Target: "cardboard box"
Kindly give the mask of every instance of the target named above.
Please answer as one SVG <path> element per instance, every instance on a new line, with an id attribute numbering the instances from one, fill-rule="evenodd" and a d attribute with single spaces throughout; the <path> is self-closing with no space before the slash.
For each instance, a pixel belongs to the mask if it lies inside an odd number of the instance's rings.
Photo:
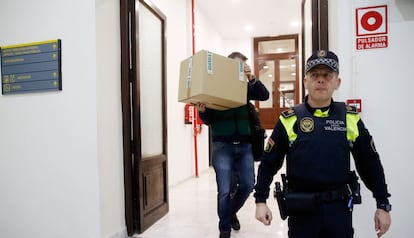
<path id="1" fill-rule="evenodd" d="M 206 104 L 206 107 L 218 110 L 224 110 L 241 106 L 247 104 L 247 81 L 244 75 L 244 64 L 232 59 L 204 50 L 198 52 L 194 55 L 181 62 L 180 69 L 179 91 L 178 96 L 178 101 L 188 103 L 196 103 L 201 102 Z"/>

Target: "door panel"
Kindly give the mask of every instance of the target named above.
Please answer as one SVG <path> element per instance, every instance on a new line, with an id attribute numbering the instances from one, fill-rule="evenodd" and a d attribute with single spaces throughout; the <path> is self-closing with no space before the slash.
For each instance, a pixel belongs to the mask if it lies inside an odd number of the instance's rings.
<path id="1" fill-rule="evenodd" d="M 138 180 L 140 190 L 139 200 L 140 202 L 139 221 L 140 225 L 138 233 L 142 232 L 153 224 L 168 212 L 168 187 L 166 186 L 167 182 L 167 162 L 165 156 L 156 156 L 140 162 L 141 171 L 139 172 L 140 176 Z"/>
<path id="2" fill-rule="evenodd" d="M 279 64 L 279 82 L 278 89 L 280 98 L 279 103 L 279 107 L 282 111 L 294 106 L 298 103 L 297 98 L 297 94 L 299 93 L 299 89 L 297 87 L 298 84 L 296 79 L 296 75 L 297 71 L 296 69 L 297 61 L 297 57 L 293 58 L 285 59 L 280 59 Z"/>
<path id="3" fill-rule="evenodd" d="M 163 73 L 162 69 L 163 65 L 162 44 L 163 43 L 162 22 L 158 17 L 147 8 L 145 4 L 139 2 L 138 13 L 138 51 L 137 53 L 139 58 L 137 68 L 139 68 L 139 92 L 138 92 L 140 103 L 140 126 L 141 146 L 141 158 L 144 159 L 151 156 L 163 154 L 164 150 L 163 135 L 163 96 L 162 85 Z"/>
<path id="4" fill-rule="evenodd" d="M 125 210 L 126 223 L 128 235 L 131 236 L 135 233 L 141 233 L 167 213 L 169 209 L 168 200 L 168 194 L 167 131 L 166 106 L 166 91 L 165 47 L 166 43 L 165 32 L 166 18 L 154 5 L 148 4 L 146 0 L 128 0 L 121 2 L 121 46 L 122 50 L 121 61 L 122 74 L 121 79 L 124 142 Z"/>
<path id="5" fill-rule="evenodd" d="M 259 66 L 260 65 L 258 77 L 264 84 L 269 91 L 270 95 L 268 101 L 259 101 L 258 104 L 260 119 L 263 127 L 267 129 L 273 128 L 274 124 L 274 118 L 277 118 L 278 114 L 276 107 L 279 103 L 279 94 L 277 85 L 279 85 L 279 77 L 277 76 L 278 72 L 277 70 L 279 67 L 279 62 L 277 59 L 269 58 L 265 58 L 259 61 Z"/>

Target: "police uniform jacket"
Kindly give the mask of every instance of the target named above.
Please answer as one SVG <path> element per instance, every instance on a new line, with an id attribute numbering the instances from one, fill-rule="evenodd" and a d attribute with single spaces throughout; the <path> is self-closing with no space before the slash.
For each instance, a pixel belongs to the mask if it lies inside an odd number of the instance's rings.
<path id="1" fill-rule="evenodd" d="M 332 101 L 330 107 L 318 109 L 311 108 L 306 99 L 305 103 L 288 110 L 282 113 L 269 139 L 258 171 L 257 182 L 255 186 L 255 195 L 256 203 L 265 202 L 269 195 L 269 187 L 275 174 L 281 167 L 286 156 L 287 168 L 288 187 L 296 191 L 309 192 L 316 192 L 336 189 L 345 186 L 349 179 L 350 169 L 350 153 L 352 153 L 358 173 L 366 186 L 372 193 L 378 204 L 389 204 L 388 199 L 390 195 L 387 190 L 383 169 L 371 135 L 360 118 L 355 108 L 344 104 Z"/>

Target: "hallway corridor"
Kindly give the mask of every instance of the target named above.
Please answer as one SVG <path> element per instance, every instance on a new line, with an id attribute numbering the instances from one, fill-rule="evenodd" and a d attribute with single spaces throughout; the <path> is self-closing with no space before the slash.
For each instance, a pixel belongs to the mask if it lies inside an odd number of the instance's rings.
<path id="1" fill-rule="evenodd" d="M 169 213 L 141 234 L 135 235 L 134 238 L 219 238 L 218 223 L 218 218 L 216 210 L 216 187 L 214 170 L 212 168 L 207 171 L 200 174 L 199 178 L 192 178 L 185 181 L 170 188 L 170 206 Z M 273 213 L 273 223 L 269 226 L 265 226 L 255 219 L 255 205 L 252 194 L 238 214 L 241 225 L 240 231 L 232 231 L 231 238 L 283 238 L 287 237 L 287 225 L 286 221 L 282 221 L 279 216 L 279 212 L 275 200 L 271 198 L 268 201 Z"/>

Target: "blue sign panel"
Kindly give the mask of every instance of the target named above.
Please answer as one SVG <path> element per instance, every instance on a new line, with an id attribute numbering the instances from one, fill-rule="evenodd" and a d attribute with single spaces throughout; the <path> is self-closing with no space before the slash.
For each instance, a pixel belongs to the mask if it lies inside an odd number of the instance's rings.
<path id="1" fill-rule="evenodd" d="M 55 91 L 62 90 L 61 59 L 61 40 L 56 40 L 9 46 L 0 47 L 1 65 L 2 95 L 11 94 L 44 91 Z"/>

